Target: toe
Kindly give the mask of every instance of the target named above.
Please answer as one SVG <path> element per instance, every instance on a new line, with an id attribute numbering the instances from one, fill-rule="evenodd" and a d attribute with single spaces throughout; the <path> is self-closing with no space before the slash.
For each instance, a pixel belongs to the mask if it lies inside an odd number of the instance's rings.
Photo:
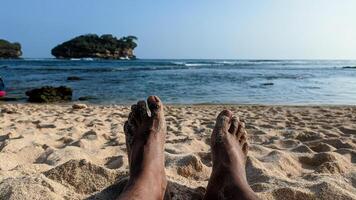
<path id="1" fill-rule="evenodd" d="M 246 131 L 244 131 L 244 132 L 240 138 L 239 141 L 240 144 L 242 145 L 247 142 L 247 138 Z"/>
<path id="2" fill-rule="evenodd" d="M 141 122 L 144 121 L 146 121 L 148 119 L 148 115 L 147 111 L 146 102 L 144 101 L 139 101 L 137 104 L 137 112 L 136 110 L 138 117 L 139 119 L 140 117 Z"/>
<path id="3" fill-rule="evenodd" d="M 242 145 L 247 142 L 247 134 L 245 130 L 241 131 L 243 132 L 240 138 L 239 139 L 239 143 Z"/>
<path id="4" fill-rule="evenodd" d="M 229 133 L 234 134 L 232 135 L 236 135 L 238 130 L 239 124 L 239 119 L 237 117 L 233 116 L 231 120 L 231 125 L 229 129 Z"/>
<path id="5" fill-rule="evenodd" d="M 138 121 L 135 116 L 134 112 L 130 112 L 130 114 L 129 114 L 127 122 L 128 124 L 129 125 L 133 127 L 137 127 L 138 125 Z"/>
<path id="6" fill-rule="evenodd" d="M 131 123 L 135 123 L 136 126 L 140 124 L 141 122 L 140 118 L 140 114 L 139 109 L 137 104 L 135 104 L 131 106 L 131 113 L 129 115 L 129 122 Z"/>
<path id="7" fill-rule="evenodd" d="M 124 125 L 124 129 L 126 145 L 128 157 L 129 159 L 130 155 L 129 157 L 131 150 L 131 146 L 133 142 L 133 131 L 134 131 L 132 126 L 129 123 L 129 121 L 126 121 Z"/>
<path id="8" fill-rule="evenodd" d="M 131 125 L 129 121 L 126 121 L 124 125 L 124 131 L 127 142 L 128 140 L 130 145 L 131 144 L 133 136 L 134 136 L 134 132 L 136 131 L 136 127 L 135 127 L 132 125 Z"/>
<path id="9" fill-rule="evenodd" d="M 240 135 L 239 141 L 238 139 L 241 148 L 245 155 L 247 155 L 248 147 L 248 142 L 247 133 L 245 129 L 243 127 L 240 131 L 241 134 Z"/>
<path id="10" fill-rule="evenodd" d="M 223 110 L 218 116 L 216 120 L 216 123 L 211 136 L 211 145 L 213 148 L 218 145 L 222 143 L 222 139 L 224 135 L 228 132 L 231 125 L 232 112 L 228 110 Z"/>
<path id="11" fill-rule="evenodd" d="M 154 117 L 155 117 L 159 116 L 163 114 L 163 106 L 162 101 L 158 98 L 160 97 L 154 96 L 149 96 L 147 100 L 147 103 L 149 108 L 151 112 L 151 116 Z"/>
<path id="12" fill-rule="evenodd" d="M 243 135 L 244 135 L 246 131 L 245 130 L 245 123 L 243 122 L 238 122 L 238 127 L 236 135 L 238 141 L 239 140 L 240 140 Z"/>
<path id="13" fill-rule="evenodd" d="M 124 126 L 124 131 L 125 135 L 130 135 L 131 133 L 129 122 L 130 121 L 125 121 Z"/>
<path id="14" fill-rule="evenodd" d="M 248 143 L 247 142 L 243 144 L 242 149 L 243 153 L 246 155 L 247 155 L 249 147 Z"/>
<path id="15" fill-rule="evenodd" d="M 218 116 L 216 122 L 216 124 L 214 130 L 215 132 L 219 132 L 224 133 L 228 132 L 228 131 L 230 127 L 232 115 L 232 112 L 228 110 L 223 110 Z"/>

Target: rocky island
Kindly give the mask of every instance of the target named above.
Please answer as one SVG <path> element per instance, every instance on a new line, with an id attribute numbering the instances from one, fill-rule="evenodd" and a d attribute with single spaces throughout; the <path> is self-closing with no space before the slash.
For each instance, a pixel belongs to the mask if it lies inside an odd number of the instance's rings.
<path id="1" fill-rule="evenodd" d="M 20 43 L 14 42 L 16 43 L 12 43 L 8 41 L 1 39 L 0 40 L 0 59 L 15 59 L 19 58 L 22 54 L 21 47 Z"/>
<path id="2" fill-rule="evenodd" d="M 134 50 L 137 46 L 136 42 L 138 37 L 133 36 L 129 36 L 118 39 L 114 36 L 110 34 L 106 34 L 101 36 L 94 34 L 88 34 L 86 35 L 82 35 L 74 38 L 59 45 L 52 49 L 52 55 L 58 58 L 66 59 L 77 58 L 87 58 L 110 59 L 135 59 Z"/>

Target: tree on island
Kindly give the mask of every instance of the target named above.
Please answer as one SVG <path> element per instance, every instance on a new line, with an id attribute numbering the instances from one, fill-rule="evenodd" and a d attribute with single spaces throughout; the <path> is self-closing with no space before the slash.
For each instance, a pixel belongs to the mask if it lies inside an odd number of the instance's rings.
<path id="1" fill-rule="evenodd" d="M 58 58 L 91 58 L 114 59 L 126 58 L 133 59 L 135 58 L 133 51 L 137 46 L 137 37 L 133 36 L 128 36 L 118 39 L 114 36 L 110 34 L 105 34 L 101 36 L 94 34 L 86 34 L 74 38 L 59 45 L 52 49 L 52 55 Z"/>
<path id="2" fill-rule="evenodd" d="M 5 40 L 1 39 L 0 40 L 0 58 L 6 58 L 4 59 L 13 58 L 19 58 L 22 54 L 21 48 L 21 44 L 16 42 L 15 43 L 11 43 Z"/>

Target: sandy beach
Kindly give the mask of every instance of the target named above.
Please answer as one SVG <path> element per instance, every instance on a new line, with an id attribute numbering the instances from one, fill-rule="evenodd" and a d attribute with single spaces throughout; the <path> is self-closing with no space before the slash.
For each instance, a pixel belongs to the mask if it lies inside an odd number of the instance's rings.
<path id="1" fill-rule="evenodd" d="M 211 171 L 210 138 L 216 117 L 222 109 L 229 109 L 246 122 L 250 145 L 246 169 L 248 181 L 255 192 L 263 199 L 289 200 L 312 199 L 336 200 L 356 199 L 356 107 L 348 106 L 270 106 L 228 105 L 199 105 L 183 106 L 173 105 L 165 108 L 168 131 L 165 148 L 166 160 L 165 165 L 172 199 L 202 199 Z M 123 125 L 130 111 L 130 106 L 112 105 L 108 106 L 92 105 L 74 107 L 70 104 L 60 105 L 12 104 L 2 104 L 0 116 L 0 199 L 114 199 L 119 192 L 128 173 L 128 165 Z"/>

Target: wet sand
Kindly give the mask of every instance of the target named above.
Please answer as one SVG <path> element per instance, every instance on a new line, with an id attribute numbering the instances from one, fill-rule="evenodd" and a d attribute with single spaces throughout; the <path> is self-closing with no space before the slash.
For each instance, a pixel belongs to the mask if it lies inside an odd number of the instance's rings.
<path id="1" fill-rule="evenodd" d="M 196 105 L 186 106 L 166 106 L 165 110 L 168 129 L 167 140 L 165 148 L 166 158 L 166 167 L 172 199 L 201 199 L 211 173 L 210 136 L 217 116 L 222 109 L 229 109 L 245 121 L 247 130 L 249 134 L 250 148 L 246 167 L 248 180 L 254 191 L 263 199 L 328 199 L 332 200 L 343 199 L 356 199 L 356 107 L 346 106 L 322 106 L 318 107 L 298 106 Z M 0 116 L 0 199 L 113 199 L 122 187 L 119 182 L 127 177 L 128 166 L 123 125 L 129 113 L 129 106 L 114 105 L 110 106 L 89 105 L 73 109 L 71 105 L 2 104 Z"/>

